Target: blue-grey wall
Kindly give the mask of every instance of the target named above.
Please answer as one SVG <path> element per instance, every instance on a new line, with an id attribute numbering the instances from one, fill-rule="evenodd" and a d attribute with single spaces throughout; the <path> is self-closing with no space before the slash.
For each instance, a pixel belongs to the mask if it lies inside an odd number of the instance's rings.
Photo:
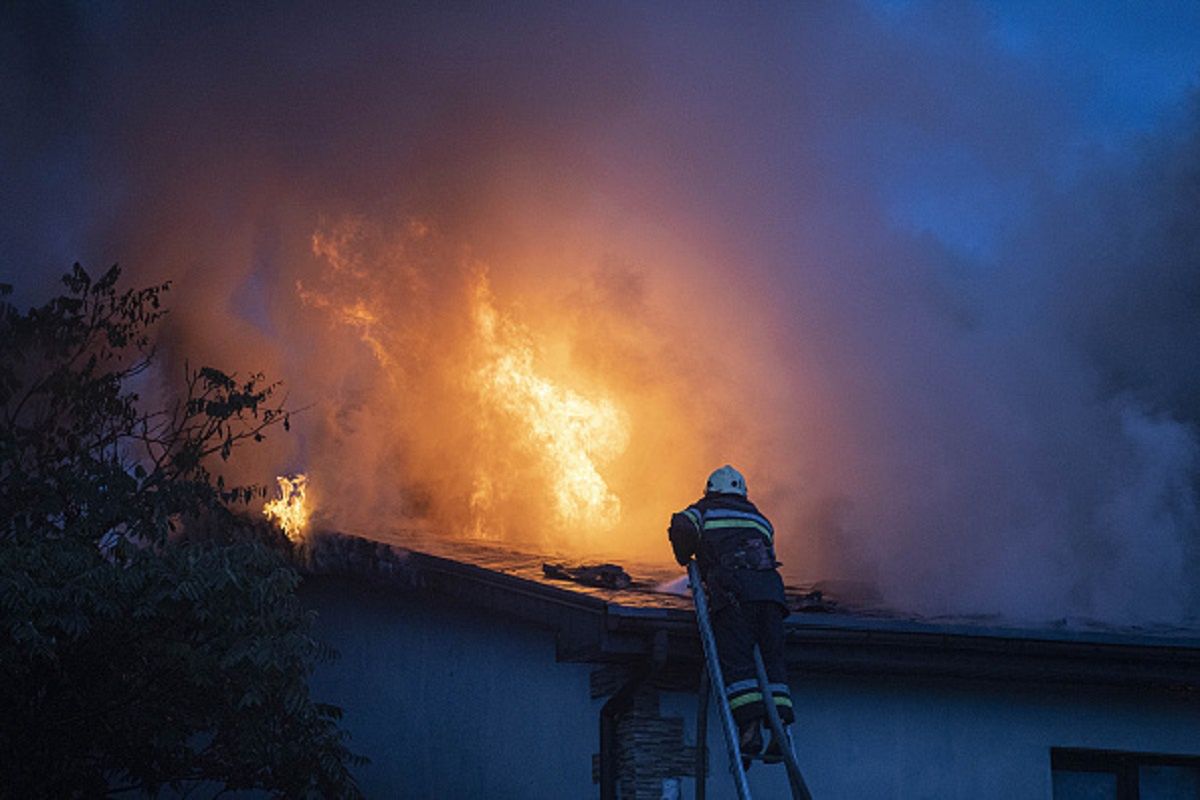
<path id="1" fill-rule="evenodd" d="M 358 772 L 363 789 L 372 798 L 595 798 L 599 790 L 591 780 L 591 754 L 597 751 L 600 701 L 589 699 L 589 665 L 557 663 L 553 634 L 472 609 L 404 599 L 359 588 L 310 582 L 303 593 L 318 613 L 318 634 L 341 651 L 340 661 L 321 667 L 312 682 L 316 698 L 343 706 L 353 748 L 373 760 Z M 1114 690 L 1029 688 L 1017 685 L 793 675 L 792 689 L 799 716 L 797 752 L 816 800 L 859 799 L 1002 800 L 1051 798 L 1050 747 L 1077 747 L 1200 755 L 1200 705 L 1180 696 Z M 734 798 L 715 711 L 709 722 L 710 798 Z M 759 764 L 749 774 L 756 798 L 787 797 L 784 769 Z M 695 736 L 695 696 L 666 693 L 661 705 L 664 716 L 683 716 L 689 741 Z M 682 781 L 683 797 L 692 797 L 693 781 Z"/>
<path id="2" fill-rule="evenodd" d="M 942 681 L 792 676 L 792 691 L 798 714 L 797 754 L 807 782 L 816 800 L 851 798 L 922 800 L 1051 800 L 1050 748 L 1054 746 L 1200 755 L 1200 704 L 1179 697 L 1133 691 L 1043 689 L 994 684 L 974 685 Z M 709 720 L 710 773 L 709 798 L 735 798 L 715 712 Z M 784 769 L 756 764 L 748 775 L 756 798 L 789 797 Z M 695 730 L 695 697 L 674 693 L 664 697 L 661 707 L 685 718 L 690 738 Z M 692 797 L 692 780 L 684 780 L 682 797 Z"/>
<path id="3" fill-rule="evenodd" d="M 342 653 L 336 663 L 320 666 L 311 683 L 315 698 L 344 708 L 344 725 L 352 733 L 351 749 L 373 760 L 357 772 L 361 786 L 369 798 L 586 798 L 599 794 L 591 779 L 591 754 L 597 751 L 600 701 L 589 700 L 589 665 L 557 663 L 553 633 L 520 625 L 480 611 L 411 601 L 366 589 L 309 580 L 302 593 L 318 614 L 316 634 Z"/>

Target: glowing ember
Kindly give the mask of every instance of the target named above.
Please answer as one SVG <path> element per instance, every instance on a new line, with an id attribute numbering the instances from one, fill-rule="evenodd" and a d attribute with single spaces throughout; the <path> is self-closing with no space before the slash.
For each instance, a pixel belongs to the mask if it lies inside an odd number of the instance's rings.
<path id="1" fill-rule="evenodd" d="M 607 398 L 591 399 L 553 383 L 535 371 L 534 351 L 522 329 L 500 315 L 493 303 L 485 274 L 480 274 L 475 287 L 473 314 L 481 360 L 473 375 L 482 399 L 516 424 L 526 446 L 538 454 L 553 494 L 554 507 L 560 523 L 603 529 L 613 527 L 621 517 L 620 500 L 609 488 L 596 467 L 623 452 L 629 440 L 628 422 L 619 408 Z M 473 494 L 473 504 L 491 496 L 490 483 L 485 475 Z"/>
<path id="2" fill-rule="evenodd" d="M 308 524 L 312 511 L 307 495 L 307 477 L 303 473 L 292 476 L 279 476 L 277 479 L 280 495 L 277 499 L 267 502 L 263 508 L 264 516 L 276 523 L 289 539 L 296 542 L 301 539 Z"/>

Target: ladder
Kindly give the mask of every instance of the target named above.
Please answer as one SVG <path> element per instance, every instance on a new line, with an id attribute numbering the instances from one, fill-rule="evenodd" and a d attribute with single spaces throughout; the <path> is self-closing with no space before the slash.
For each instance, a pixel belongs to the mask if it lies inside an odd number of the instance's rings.
<path id="1" fill-rule="evenodd" d="M 743 767 L 737 730 L 726 695 L 714 636 L 709 617 L 709 606 L 697 563 L 693 560 L 688 563 L 688 573 L 706 665 L 701 669 L 698 709 L 696 758 L 696 800 L 704 800 L 706 788 L 707 746 L 707 706 L 710 690 L 717 703 L 730 763 L 730 769 L 739 800 L 752 800 L 746 773 Z M 783 727 L 772 697 L 766 672 L 759 648 L 755 644 L 754 657 L 758 681 L 773 737 L 787 745 L 782 748 L 793 800 L 812 800 L 798 765 L 790 732 Z"/>

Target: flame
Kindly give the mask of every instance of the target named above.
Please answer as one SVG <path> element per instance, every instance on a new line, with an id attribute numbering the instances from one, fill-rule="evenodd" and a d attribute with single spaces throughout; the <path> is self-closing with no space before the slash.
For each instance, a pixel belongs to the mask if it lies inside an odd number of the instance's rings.
<path id="1" fill-rule="evenodd" d="M 277 480 L 280 496 L 264 504 L 263 511 L 264 516 L 276 523 L 289 539 L 296 542 L 301 540 L 310 520 L 312 508 L 307 492 L 308 477 L 302 473 L 291 476 L 278 476 Z"/>
<path id="2" fill-rule="evenodd" d="M 342 324 L 359 331 L 360 338 L 369 348 L 382 365 L 389 368 L 395 365 L 385 345 L 375 333 L 379 320 L 375 312 L 361 299 L 338 306 L 321 294 L 305 287 L 302 282 L 297 282 L 296 289 L 298 295 L 304 303 L 330 312 Z"/>
<path id="3" fill-rule="evenodd" d="M 570 358 L 575 322 L 523 304 L 521 317 L 496 301 L 487 270 L 457 254 L 447 256 L 445 243 L 428 224 L 416 221 L 387 236 L 356 221 L 314 234 L 312 252 L 325 268 L 295 286 L 301 302 L 355 337 L 372 354 L 384 380 L 372 383 L 368 375 L 357 375 L 345 384 L 354 395 L 354 414 L 344 411 L 329 424 L 383 466 L 364 494 L 384 498 L 369 524 L 433 523 L 441 530 L 477 538 L 554 540 L 556 546 L 588 545 L 588 536 L 612 532 L 622 521 L 622 503 L 614 488 L 616 461 L 630 445 L 630 406 L 616 402 L 594 363 Z M 427 498 L 422 504 L 405 505 L 405 497 Z M 334 485 L 350 476 L 328 476 Z"/>
<path id="4" fill-rule="evenodd" d="M 553 507 L 560 525 L 602 530 L 614 527 L 621 520 L 621 503 L 600 474 L 599 467 L 621 454 L 629 443 L 629 425 L 625 414 L 612 400 L 603 397 L 591 399 L 551 381 L 536 371 L 534 349 L 527 334 L 519 325 L 503 317 L 495 307 L 485 272 L 479 272 L 474 288 L 472 313 L 480 362 L 472 374 L 481 400 L 510 422 L 524 447 L 537 454 L 552 493 Z M 478 476 L 472 495 L 473 513 L 488 509 L 493 495 L 493 477 L 485 473 Z"/>

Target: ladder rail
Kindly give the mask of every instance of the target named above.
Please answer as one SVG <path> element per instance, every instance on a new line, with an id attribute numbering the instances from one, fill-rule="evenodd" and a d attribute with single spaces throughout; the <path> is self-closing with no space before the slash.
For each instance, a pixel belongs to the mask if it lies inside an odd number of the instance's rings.
<path id="1" fill-rule="evenodd" d="M 706 788 L 708 757 L 707 759 L 707 738 L 708 706 L 710 687 L 710 681 L 706 665 L 701 665 L 698 692 L 696 734 L 695 761 L 695 800 L 706 800 Z"/>
<path id="2" fill-rule="evenodd" d="M 757 677 L 772 735 L 780 744 L 787 772 L 792 795 L 795 800 L 813 800 L 805 783 L 796 758 L 791 737 L 784 727 L 776 707 L 760 649 L 756 643 L 753 653 Z"/>
<path id="3" fill-rule="evenodd" d="M 693 559 L 688 564 L 689 582 L 694 600 L 697 622 L 705 657 L 711 690 L 718 707 L 730 762 L 730 768 L 739 800 L 752 800 L 745 770 L 742 765 L 737 729 L 724 690 L 724 683 L 716 647 L 715 639 L 711 626 L 707 599 L 701 580 L 698 566 Z"/>

